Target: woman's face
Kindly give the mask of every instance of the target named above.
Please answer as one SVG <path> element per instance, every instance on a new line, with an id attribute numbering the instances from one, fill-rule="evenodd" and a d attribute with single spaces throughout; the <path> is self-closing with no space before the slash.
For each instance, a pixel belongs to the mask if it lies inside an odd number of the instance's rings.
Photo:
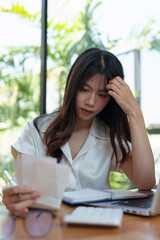
<path id="1" fill-rule="evenodd" d="M 81 90 L 78 90 L 76 98 L 76 110 L 77 118 L 80 120 L 90 120 L 92 119 L 98 114 L 102 111 L 109 101 L 110 97 L 108 94 L 105 86 L 106 86 L 104 77 L 100 75 L 94 75 L 85 83 Z"/>

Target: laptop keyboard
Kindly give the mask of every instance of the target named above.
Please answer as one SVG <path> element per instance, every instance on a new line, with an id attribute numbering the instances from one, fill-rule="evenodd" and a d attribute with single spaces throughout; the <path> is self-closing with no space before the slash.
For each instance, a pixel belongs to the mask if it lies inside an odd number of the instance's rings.
<path id="1" fill-rule="evenodd" d="M 147 198 L 143 199 L 125 200 L 123 200 L 112 202 L 112 205 L 117 205 L 128 206 L 139 207 L 144 208 L 148 208 L 150 207 L 153 200 L 153 196 L 155 195 L 152 195 Z"/>

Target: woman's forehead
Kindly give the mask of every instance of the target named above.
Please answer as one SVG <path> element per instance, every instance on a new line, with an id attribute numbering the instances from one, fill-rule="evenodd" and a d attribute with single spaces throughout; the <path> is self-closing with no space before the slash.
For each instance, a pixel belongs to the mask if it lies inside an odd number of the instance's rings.
<path id="1" fill-rule="evenodd" d="M 106 79 L 107 78 L 103 75 L 100 75 L 98 74 L 96 75 L 95 75 L 91 77 L 88 79 L 87 80 L 87 81 L 83 84 L 88 85 L 92 87 L 93 86 L 97 88 L 104 89 L 106 88 L 106 82 L 107 84 Z"/>

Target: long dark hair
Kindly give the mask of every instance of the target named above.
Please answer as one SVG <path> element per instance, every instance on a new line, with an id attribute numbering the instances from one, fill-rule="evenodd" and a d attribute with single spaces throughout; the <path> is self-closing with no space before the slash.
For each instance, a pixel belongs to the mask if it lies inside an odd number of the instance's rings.
<path id="1" fill-rule="evenodd" d="M 46 155 L 56 157 L 59 163 L 62 157 L 62 152 L 60 148 L 62 146 L 68 141 L 74 131 L 76 115 L 75 104 L 77 91 L 81 89 L 85 82 L 91 77 L 98 74 L 104 76 L 105 80 L 108 82 L 115 77 L 119 76 L 124 79 L 123 67 L 117 57 L 110 52 L 96 48 L 91 48 L 81 53 L 72 66 L 68 75 L 66 85 L 63 103 L 58 112 L 56 116 L 51 123 L 47 129 L 44 136 L 43 140 L 47 148 Z M 112 97 L 111 97 L 107 105 L 97 117 L 106 123 L 110 130 L 111 143 L 117 160 L 117 150 L 115 141 L 117 140 L 122 153 L 122 162 L 125 159 L 127 151 L 129 151 L 129 146 L 127 142 L 131 141 L 128 120 L 126 115 L 120 107 Z M 34 124 L 38 131 L 38 120 L 42 117 L 34 119 Z M 126 150 L 125 144 L 128 149 Z"/>

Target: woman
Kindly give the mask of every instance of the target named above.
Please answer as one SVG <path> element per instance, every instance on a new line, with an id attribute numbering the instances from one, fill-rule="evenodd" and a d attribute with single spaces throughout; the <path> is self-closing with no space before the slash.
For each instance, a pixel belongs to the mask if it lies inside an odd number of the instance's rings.
<path id="1" fill-rule="evenodd" d="M 137 188 L 145 190 L 151 189 L 155 184 L 155 178 L 154 161 L 152 152 L 146 131 L 142 113 L 136 101 L 127 84 L 123 81 L 124 77 L 122 65 L 118 59 L 110 52 L 95 48 L 91 48 L 81 53 L 71 68 L 67 80 L 63 104 L 59 109 L 48 115 L 41 116 L 26 124 L 18 141 L 12 145 L 12 154 L 16 160 L 19 153 L 23 153 L 35 155 L 46 155 L 56 157 L 59 163 L 69 165 L 72 171 L 71 172 L 67 190 L 72 190 L 90 187 L 90 188 L 103 189 L 109 186 L 109 173 L 111 170 L 116 171 L 123 171 Z M 17 215 L 23 215 L 28 211 L 28 207 L 33 204 L 40 193 L 27 186 L 19 186 L 15 187 L 8 187 L 3 190 L 3 202 L 10 211 Z M 19 199 L 19 193 L 23 195 Z"/>

